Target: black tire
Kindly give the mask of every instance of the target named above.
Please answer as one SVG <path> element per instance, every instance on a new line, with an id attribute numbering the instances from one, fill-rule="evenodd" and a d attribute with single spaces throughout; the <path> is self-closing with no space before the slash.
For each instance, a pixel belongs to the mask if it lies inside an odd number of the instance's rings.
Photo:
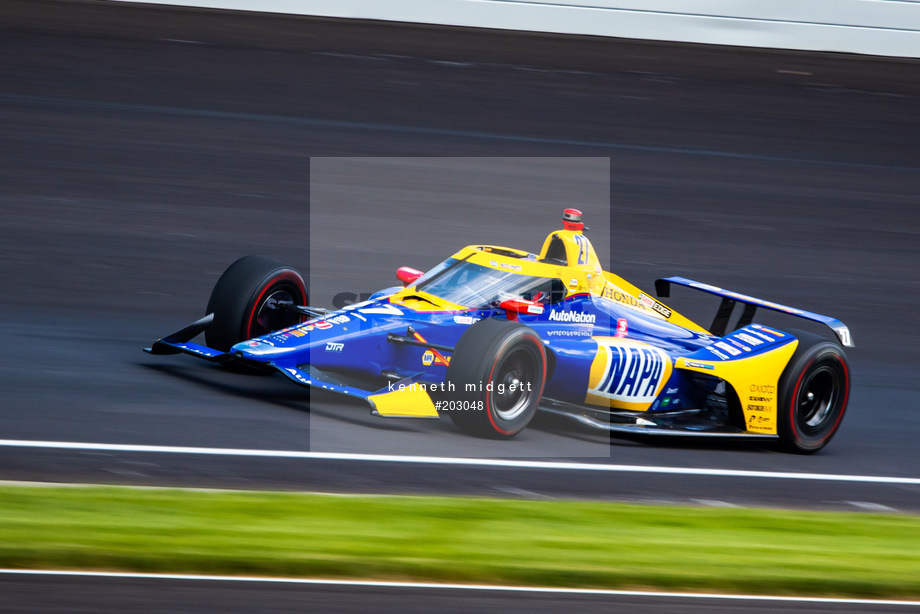
<path id="1" fill-rule="evenodd" d="M 849 368 L 846 356 L 839 345 L 816 335 L 795 331 L 799 344 L 781 378 L 779 387 L 778 428 L 781 444 L 789 451 L 806 454 L 813 453 L 824 447 L 838 430 L 847 406 L 850 385 Z"/>
<path id="2" fill-rule="evenodd" d="M 472 325 L 460 338 L 452 355 L 446 377 L 450 391 L 446 396 L 452 407 L 447 412 L 453 423 L 466 432 L 485 437 L 504 439 L 513 437 L 526 427 L 535 414 L 545 385 L 547 358 L 543 342 L 534 330 L 519 323 L 501 319 L 486 319 Z M 516 382 L 523 385 L 512 391 L 511 384 Z M 472 389 L 467 391 L 467 384 L 472 384 Z M 499 392 L 500 383 L 504 389 Z"/>
<path id="3" fill-rule="evenodd" d="M 290 301 L 298 305 L 308 305 L 308 293 L 303 279 L 297 271 L 272 258 L 252 255 L 238 259 L 222 274 L 211 293 L 206 312 L 214 314 L 214 320 L 204 333 L 208 347 L 227 352 L 236 343 L 266 334 L 304 321 L 304 315 L 277 307 L 277 301 Z"/>

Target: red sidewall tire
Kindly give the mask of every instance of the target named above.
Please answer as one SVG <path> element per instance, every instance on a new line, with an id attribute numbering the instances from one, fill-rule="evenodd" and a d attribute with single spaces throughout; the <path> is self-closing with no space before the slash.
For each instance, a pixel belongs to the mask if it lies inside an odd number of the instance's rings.
<path id="1" fill-rule="evenodd" d="M 214 314 L 214 320 L 205 333 L 206 342 L 209 347 L 227 352 L 234 344 L 298 323 L 306 318 L 302 315 L 273 307 L 271 301 L 288 300 L 300 305 L 308 305 L 308 294 L 305 282 L 297 271 L 274 259 L 263 256 L 245 256 L 232 264 L 222 275 L 211 293 L 206 312 Z"/>
<path id="2" fill-rule="evenodd" d="M 260 308 L 272 294 L 282 290 L 290 294 L 296 305 L 306 305 L 306 291 L 304 281 L 296 271 L 287 268 L 272 273 L 260 284 L 262 287 L 258 294 L 247 305 L 244 311 L 246 315 L 242 324 L 240 335 L 243 340 L 259 336 L 280 328 L 284 328 L 290 324 L 282 325 L 277 327 L 262 325 L 258 319 Z M 292 324 L 304 320 L 304 316 L 291 316 Z M 281 318 L 279 323 L 283 324 L 285 319 Z"/>
<path id="3" fill-rule="evenodd" d="M 833 438 L 840 426 L 849 400 L 850 372 L 846 357 L 839 345 L 816 336 L 797 333 L 799 345 L 780 379 L 778 417 L 778 431 L 782 445 L 789 451 L 808 454 L 820 450 Z"/>
<path id="4" fill-rule="evenodd" d="M 486 319 L 471 326 L 460 339 L 452 355 L 446 378 L 453 390 L 446 396 L 462 408 L 447 412 L 452 421 L 464 431 L 480 436 L 503 439 L 515 436 L 529 424 L 536 412 L 545 385 L 547 370 L 546 350 L 538 334 L 530 328 L 518 323 L 499 319 Z M 525 386 L 516 391 L 510 386 L 516 382 Z M 473 385 L 473 390 L 466 390 L 467 383 Z"/>

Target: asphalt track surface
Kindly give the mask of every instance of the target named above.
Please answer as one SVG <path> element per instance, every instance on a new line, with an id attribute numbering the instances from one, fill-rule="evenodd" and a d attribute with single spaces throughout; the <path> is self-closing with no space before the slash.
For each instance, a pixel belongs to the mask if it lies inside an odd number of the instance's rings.
<path id="1" fill-rule="evenodd" d="M 0 439 L 501 458 L 543 458 L 632 465 L 920 478 L 917 306 L 920 302 L 920 127 L 920 62 L 902 60 L 490 32 L 77 2 L 2 2 L 0 6 L 0 391 Z M 466 243 L 495 243 L 537 250 L 565 206 L 581 206 L 592 229 L 589 235 L 610 269 L 648 289 L 657 276 L 680 275 L 842 319 L 854 333 L 852 401 L 839 434 L 823 452 L 807 457 L 783 454 L 769 446 L 615 440 L 545 417 L 512 442 L 481 441 L 458 433 L 447 420 L 415 422 L 375 420 L 359 405 L 304 392 L 278 377 L 244 377 L 186 357 L 150 357 L 139 349 L 202 315 L 212 285 L 227 264 L 247 253 L 269 254 L 309 272 L 313 303 L 328 305 L 339 292 L 366 293 L 393 284 L 397 266 L 430 267 Z M 537 470 L 0 447 L 0 479 L 111 482 L 227 487 L 589 498 L 818 508 L 920 511 L 920 486 Z M 676 292 L 672 305 L 704 320 L 715 306 Z"/>
<path id="2" fill-rule="evenodd" d="M 884 613 L 917 612 L 917 602 L 860 602 L 856 600 L 808 600 L 706 596 L 659 593 L 628 593 L 530 592 L 514 590 L 423 586 L 375 585 L 357 586 L 287 581 L 260 582 L 256 579 L 233 580 L 224 578 L 160 577 L 87 577 L 55 575 L 21 576 L 0 573 L 0 590 L 14 590 L 32 604 L 19 612 L 65 611 L 70 612 L 167 612 L 174 613 L 216 611 L 213 604 L 220 603 L 225 614 L 266 611 L 269 602 L 271 612 L 301 612 L 348 613 L 357 611 L 423 613 L 436 611 L 448 613 L 489 612 L 555 613 L 560 611 L 653 613 L 666 612 L 689 614 L 743 612 L 832 613 L 868 611 Z"/>

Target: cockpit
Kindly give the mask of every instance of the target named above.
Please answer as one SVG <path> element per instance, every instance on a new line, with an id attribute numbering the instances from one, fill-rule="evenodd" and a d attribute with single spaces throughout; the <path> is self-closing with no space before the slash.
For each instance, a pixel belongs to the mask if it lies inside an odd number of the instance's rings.
<path id="1" fill-rule="evenodd" d="M 427 273 L 416 282 L 415 289 L 445 300 L 468 308 L 483 309 L 496 306 L 506 299 L 522 299 L 548 305 L 561 301 L 566 295 L 566 288 L 559 278 L 540 277 L 522 274 L 518 265 L 501 262 L 498 269 L 474 263 L 464 259 L 450 258 Z M 508 271 L 503 271 L 500 267 L 507 267 Z"/>

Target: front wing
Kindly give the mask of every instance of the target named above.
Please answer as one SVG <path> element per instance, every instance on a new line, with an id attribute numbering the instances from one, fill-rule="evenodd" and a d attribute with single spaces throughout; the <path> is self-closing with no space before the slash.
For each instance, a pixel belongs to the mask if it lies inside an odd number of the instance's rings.
<path id="1" fill-rule="evenodd" d="M 273 369 L 300 385 L 366 401 L 370 406 L 372 414 L 387 417 L 436 418 L 438 414 L 433 401 L 425 389 L 415 381 L 417 375 L 389 385 L 379 390 L 371 391 L 348 385 L 340 381 L 332 375 L 313 368 L 307 368 L 290 361 L 274 361 L 254 363 L 250 361 L 241 361 L 246 365 L 263 369 Z M 214 314 L 210 314 L 170 335 L 156 341 L 151 347 L 143 350 L 151 354 L 160 355 L 184 353 L 213 362 L 221 363 L 240 362 L 240 358 L 232 353 L 219 351 L 190 341 L 206 329 L 213 322 Z"/>

